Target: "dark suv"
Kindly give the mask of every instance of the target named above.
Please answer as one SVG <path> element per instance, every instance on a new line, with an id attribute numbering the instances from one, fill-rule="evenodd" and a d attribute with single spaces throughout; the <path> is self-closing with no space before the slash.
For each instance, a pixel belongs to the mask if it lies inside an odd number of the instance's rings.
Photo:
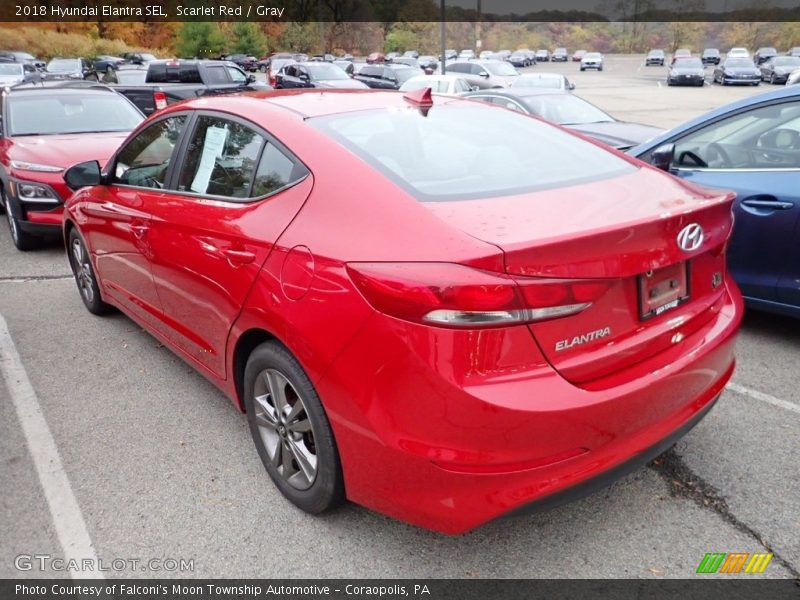
<path id="1" fill-rule="evenodd" d="M 424 74 L 424 72 L 420 69 L 403 65 L 386 66 L 375 64 L 362 67 L 354 77 L 354 79 L 361 82 L 371 88 L 380 89 L 398 89 L 404 82 L 412 77 Z M 448 71 L 451 69 L 448 65 Z"/>
<path id="2" fill-rule="evenodd" d="M 714 48 L 707 48 L 702 52 L 701 59 L 703 65 L 718 65 L 720 62 L 720 53 L 718 49 Z"/>

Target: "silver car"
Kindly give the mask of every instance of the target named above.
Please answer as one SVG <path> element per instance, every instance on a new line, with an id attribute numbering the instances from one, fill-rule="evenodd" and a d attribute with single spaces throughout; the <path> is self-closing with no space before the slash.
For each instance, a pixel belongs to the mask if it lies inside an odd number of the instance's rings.
<path id="1" fill-rule="evenodd" d="M 520 74 L 509 62 L 497 60 L 472 60 L 468 61 L 458 61 L 446 66 L 447 74 L 456 74 L 464 79 L 472 86 L 482 89 L 510 87 Z"/>
<path id="2" fill-rule="evenodd" d="M 603 71 L 603 58 L 602 54 L 595 52 L 587 52 L 581 60 L 580 69 L 581 71 L 585 71 L 587 69 L 595 69 L 599 71 Z"/>

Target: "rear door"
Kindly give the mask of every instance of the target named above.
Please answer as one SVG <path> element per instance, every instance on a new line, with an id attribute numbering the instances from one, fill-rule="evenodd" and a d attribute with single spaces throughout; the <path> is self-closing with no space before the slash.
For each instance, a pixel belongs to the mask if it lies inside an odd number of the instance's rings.
<path id="1" fill-rule="evenodd" d="M 155 283 L 170 330 L 168 336 L 188 354 L 217 377 L 225 378 L 225 346 L 229 331 L 258 273 L 277 239 L 300 209 L 311 190 L 311 178 L 307 169 L 280 143 L 259 127 L 228 115 L 204 112 L 198 114 L 188 133 L 175 174 L 169 185 L 173 192 L 150 203 L 152 218 L 152 260 Z"/>
<path id="2" fill-rule="evenodd" d="M 770 301 L 779 301 L 779 286 L 791 281 L 789 257 L 795 252 L 795 237 L 800 214 L 800 99 L 795 98 L 790 101 L 757 106 L 720 119 L 696 130 L 675 141 L 675 160 L 673 173 L 694 183 L 709 187 L 735 190 L 738 196 L 734 204 L 735 228 L 728 250 L 728 264 L 744 295 L 749 297 Z"/>

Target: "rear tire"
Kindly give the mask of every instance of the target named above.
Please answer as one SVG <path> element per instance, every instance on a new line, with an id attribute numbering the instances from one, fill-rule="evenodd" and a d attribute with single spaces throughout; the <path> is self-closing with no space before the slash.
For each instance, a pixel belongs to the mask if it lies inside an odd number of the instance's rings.
<path id="1" fill-rule="evenodd" d="M 258 453 L 267 472 L 282 494 L 300 509 L 312 514 L 319 514 L 344 502 L 344 483 L 340 459 L 331 427 L 316 390 L 303 369 L 291 353 L 278 342 L 270 341 L 260 345 L 249 356 L 245 370 L 243 391 L 245 407 L 251 433 Z"/>

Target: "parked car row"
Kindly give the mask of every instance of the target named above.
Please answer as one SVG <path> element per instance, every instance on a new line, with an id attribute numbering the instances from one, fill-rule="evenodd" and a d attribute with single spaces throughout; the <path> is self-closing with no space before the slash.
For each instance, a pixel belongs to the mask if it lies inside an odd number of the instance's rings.
<path id="1" fill-rule="evenodd" d="M 758 64 L 752 59 L 748 57 L 728 57 L 722 62 L 716 65 L 711 74 L 711 82 L 723 85 L 757 85 L 761 82 L 766 82 L 772 84 L 790 84 L 795 83 L 791 79 L 793 73 L 800 75 L 800 57 L 786 56 L 773 56 Z M 669 68 L 666 81 L 669 86 L 678 85 L 688 85 L 703 86 L 706 81 L 705 63 L 700 58 L 694 57 L 679 58 L 673 60 Z"/>

